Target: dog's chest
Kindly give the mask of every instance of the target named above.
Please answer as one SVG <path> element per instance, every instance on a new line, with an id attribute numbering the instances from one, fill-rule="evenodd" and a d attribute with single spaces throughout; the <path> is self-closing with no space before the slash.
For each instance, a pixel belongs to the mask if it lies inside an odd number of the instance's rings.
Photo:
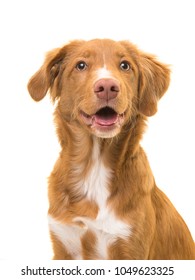
<path id="1" fill-rule="evenodd" d="M 82 191 L 85 198 L 90 201 L 95 203 L 98 207 L 98 213 L 95 219 L 83 216 L 79 216 L 75 217 L 73 221 L 75 224 L 68 225 L 62 224 L 56 221 L 50 217 L 50 229 L 56 236 L 64 245 L 69 253 L 76 259 L 82 259 L 82 239 L 83 241 L 88 232 L 90 232 L 95 236 L 95 247 L 96 254 L 99 259 L 105 259 L 108 257 L 107 252 L 108 248 L 117 238 L 121 238 L 126 239 L 130 234 L 130 226 L 121 220 L 117 218 L 114 212 L 107 204 L 107 200 L 109 196 L 108 185 L 112 177 L 112 173 L 110 169 L 105 167 L 105 166 L 99 157 L 97 157 L 97 151 L 93 151 L 93 157 L 98 160 L 94 160 L 93 165 L 85 179 L 81 182 L 79 187 Z M 80 223 L 82 227 L 79 226 Z"/>

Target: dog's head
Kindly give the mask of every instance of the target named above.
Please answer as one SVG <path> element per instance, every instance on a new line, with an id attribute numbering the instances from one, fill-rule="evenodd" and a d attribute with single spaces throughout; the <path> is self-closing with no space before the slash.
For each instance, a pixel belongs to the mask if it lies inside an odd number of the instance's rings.
<path id="1" fill-rule="evenodd" d="M 126 41 L 116 42 L 108 39 L 100 40 L 99 39 L 88 41 L 74 41 L 61 48 L 49 52 L 44 63 L 41 67 L 30 80 L 28 84 L 28 89 L 33 99 L 37 101 L 42 100 L 49 89 L 53 101 L 58 99 L 60 110 L 66 120 L 76 120 L 89 131 L 99 137 L 106 138 L 112 137 L 118 134 L 124 124 L 137 114 L 142 114 L 146 116 L 151 116 L 155 114 L 157 110 L 157 103 L 168 88 L 170 71 L 167 66 L 157 61 L 154 56 L 146 54 L 137 49 L 134 45 Z"/>

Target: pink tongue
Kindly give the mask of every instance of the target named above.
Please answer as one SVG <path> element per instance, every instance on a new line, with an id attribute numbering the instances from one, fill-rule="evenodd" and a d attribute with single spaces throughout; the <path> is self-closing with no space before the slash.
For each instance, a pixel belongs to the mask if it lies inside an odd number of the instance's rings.
<path id="1" fill-rule="evenodd" d="M 109 116 L 102 116 L 97 114 L 93 117 L 95 117 L 95 122 L 100 125 L 105 126 L 109 126 L 115 124 L 117 122 L 118 116 L 117 114 L 107 115 Z"/>

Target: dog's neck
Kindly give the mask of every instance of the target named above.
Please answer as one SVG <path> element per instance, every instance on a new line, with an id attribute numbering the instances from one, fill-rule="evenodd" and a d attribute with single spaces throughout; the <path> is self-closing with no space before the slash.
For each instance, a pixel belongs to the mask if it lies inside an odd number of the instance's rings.
<path id="1" fill-rule="evenodd" d="M 55 120 L 57 128 L 57 132 L 60 142 L 62 148 L 59 160 L 63 163 L 59 166 L 66 166 L 66 170 L 61 169 L 60 172 L 64 178 L 63 173 L 65 174 L 66 181 L 65 179 L 64 185 L 69 198 L 72 202 L 76 203 L 84 198 L 86 194 L 83 190 L 83 185 L 93 187 L 94 182 L 93 181 L 96 177 L 100 185 L 104 185 L 104 181 L 111 176 L 108 174 L 114 175 L 115 185 L 114 183 L 109 191 L 109 196 L 113 198 L 118 195 L 122 196 L 123 206 L 117 204 L 119 208 L 123 211 L 123 208 L 128 206 L 129 201 L 134 198 L 135 203 L 136 201 L 136 197 L 139 197 L 138 193 L 143 193 L 144 195 L 150 191 L 153 186 L 153 177 L 145 155 L 140 146 L 140 142 L 145 126 L 145 118 L 140 115 L 138 115 L 122 128 L 121 133 L 112 139 L 101 139 L 91 134 L 76 121 L 67 121 L 59 110 L 56 110 L 55 115 Z M 142 168 L 132 168 L 133 166 L 137 166 L 137 160 L 141 156 L 143 161 Z M 124 192 L 125 187 L 127 180 L 131 186 L 131 192 Z M 129 164 L 125 169 L 120 167 Z M 125 173 L 121 172 L 121 170 L 129 170 Z M 136 184 L 131 184 L 132 181 L 136 181 Z M 143 186 L 142 178 L 144 178 L 144 184 Z M 115 203 L 119 203 L 116 201 L 122 201 L 116 199 Z"/>

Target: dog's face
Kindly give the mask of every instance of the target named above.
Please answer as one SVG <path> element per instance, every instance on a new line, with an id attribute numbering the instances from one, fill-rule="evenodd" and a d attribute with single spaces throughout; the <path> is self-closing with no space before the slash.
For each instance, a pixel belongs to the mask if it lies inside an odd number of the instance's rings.
<path id="1" fill-rule="evenodd" d="M 125 41 L 117 42 L 107 39 L 102 40 L 80 41 L 74 41 L 60 49 L 57 49 L 49 53 L 43 65 L 40 69 L 30 80 L 28 86 L 29 91 L 32 97 L 37 101 L 41 100 L 45 95 L 49 89 L 53 100 L 58 99 L 60 110 L 66 120 L 71 121 L 76 120 L 91 133 L 99 137 L 106 138 L 113 137 L 119 133 L 123 125 L 131 120 L 132 116 L 139 113 L 149 116 L 153 115 L 157 109 L 157 101 L 163 95 L 167 88 L 169 83 L 169 69 L 164 65 L 156 61 L 153 56 L 147 55 L 138 50 L 135 46 Z"/>

